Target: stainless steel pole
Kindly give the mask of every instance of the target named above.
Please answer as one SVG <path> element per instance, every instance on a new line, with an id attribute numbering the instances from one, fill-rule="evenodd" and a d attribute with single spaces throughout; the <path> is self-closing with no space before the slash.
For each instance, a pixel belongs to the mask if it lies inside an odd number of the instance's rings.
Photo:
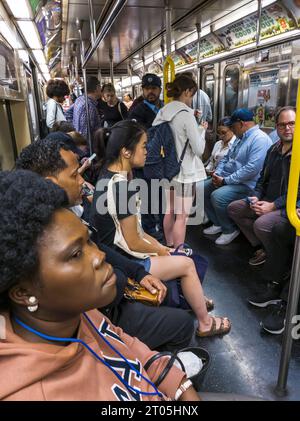
<path id="1" fill-rule="evenodd" d="M 81 56 L 82 71 L 83 75 L 84 88 L 85 104 L 86 108 L 87 128 L 87 139 L 89 147 L 90 154 L 92 154 L 92 139 L 90 121 L 90 117 L 89 106 L 87 88 L 87 79 L 86 68 L 83 68 L 84 52 L 84 42 L 82 38 L 82 30 L 83 22 L 78 20 L 77 19 L 76 24 L 80 38 L 81 52 L 80 56 Z"/>
<path id="2" fill-rule="evenodd" d="M 201 28 L 201 23 L 196 23 L 196 27 L 198 39 L 197 48 L 197 86 L 196 109 L 199 110 L 200 108 L 200 90 L 199 92 L 200 86 L 200 73 L 199 69 L 200 55 L 200 48 Z M 203 116 L 196 116 L 197 122 L 199 125 Z"/>
<path id="3" fill-rule="evenodd" d="M 94 43 L 89 50 L 84 58 L 84 60 L 82 66 L 84 68 L 86 67 L 88 62 L 98 47 L 100 43 L 103 39 L 109 30 L 119 14 L 125 5 L 127 1 L 128 0 L 115 0 L 110 10 L 97 35 Z"/>
<path id="4" fill-rule="evenodd" d="M 165 5 L 166 23 L 166 41 L 167 55 L 170 55 L 171 53 L 171 24 L 172 10 L 169 4 L 169 1 L 165 1 Z"/>
<path id="5" fill-rule="evenodd" d="M 275 390 L 276 395 L 281 397 L 287 395 L 287 388 L 286 390 L 289 365 L 293 339 L 292 334 L 292 330 L 293 326 L 292 319 L 294 315 L 296 315 L 299 297 L 300 287 L 300 237 L 296 235 L 296 239 L 294 252 L 292 269 L 286 314 L 285 328 L 284 333 L 283 339 L 281 356 L 280 365 L 277 383 Z"/>
<path id="6" fill-rule="evenodd" d="M 113 60 L 113 55 L 111 50 L 109 55 L 110 61 L 110 74 L 111 82 L 114 86 L 114 75 Z"/>
<path id="7" fill-rule="evenodd" d="M 96 29 L 94 17 L 93 3 L 92 0 L 88 0 L 89 14 L 89 18 L 91 37 L 91 45 L 93 46 L 95 42 L 96 38 Z"/>
<path id="8" fill-rule="evenodd" d="M 100 62 L 100 54 L 99 50 L 97 50 L 98 66 L 98 73 L 97 75 L 100 85 L 102 85 L 102 76 Z"/>

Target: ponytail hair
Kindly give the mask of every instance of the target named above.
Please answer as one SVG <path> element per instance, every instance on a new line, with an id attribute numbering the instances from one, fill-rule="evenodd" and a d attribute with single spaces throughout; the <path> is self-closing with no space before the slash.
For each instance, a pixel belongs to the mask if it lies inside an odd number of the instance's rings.
<path id="1" fill-rule="evenodd" d="M 195 94 L 197 90 L 197 85 L 195 81 L 192 78 L 185 75 L 179 75 L 179 76 L 175 78 L 173 82 L 169 83 L 166 84 L 167 93 L 167 97 L 171 97 L 175 99 L 175 100 L 178 99 L 185 90 L 193 90 Z"/>
<path id="2" fill-rule="evenodd" d="M 109 128 L 98 129 L 95 134 L 94 139 L 94 150 L 97 155 L 98 160 L 102 169 L 106 168 L 110 165 L 118 160 L 120 156 L 122 148 L 125 148 L 133 153 L 142 136 L 146 132 L 143 126 L 133 120 L 124 120 L 117 123 L 113 126 Z"/>

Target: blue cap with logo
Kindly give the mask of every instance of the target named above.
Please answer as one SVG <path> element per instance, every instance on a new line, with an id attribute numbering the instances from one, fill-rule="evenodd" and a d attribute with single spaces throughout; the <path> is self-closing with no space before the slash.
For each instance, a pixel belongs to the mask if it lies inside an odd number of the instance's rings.
<path id="1" fill-rule="evenodd" d="M 229 125 L 233 125 L 235 122 L 242 121 L 253 121 L 254 119 L 254 115 L 252 111 L 248 109 L 244 108 L 238 108 L 240 109 L 236 109 L 231 116 Z"/>
<path id="2" fill-rule="evenodd" d="M 149 74 L 145 74 L 142 78 L 142 88 L 148 86 L 156 86 L 160 88 L 161 86 L 161 80 L 158 76 L 154 74 L 148 73 Z"/>

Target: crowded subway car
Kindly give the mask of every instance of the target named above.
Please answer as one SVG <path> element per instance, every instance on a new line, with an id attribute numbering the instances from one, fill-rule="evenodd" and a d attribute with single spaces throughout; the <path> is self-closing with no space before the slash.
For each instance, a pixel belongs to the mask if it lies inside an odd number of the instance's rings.
<path id="1" fill-rule="evenodd" d="M 300 132 L 298 80 L 300 76 L 300 0 L 152 0 L 0 0 L 0 234 L 0 401 L 13 401 L 300 401 L 300 186 L 300 147 L 296 142 Z"/>

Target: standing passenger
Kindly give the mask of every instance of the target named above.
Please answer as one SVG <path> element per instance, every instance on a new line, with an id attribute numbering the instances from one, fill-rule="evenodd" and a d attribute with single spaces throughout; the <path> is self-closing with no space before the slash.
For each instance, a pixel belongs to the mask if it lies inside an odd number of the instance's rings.
<path id="1" fill-rule="evenodd" d="M 139 101 L 137 105 L 133 105 L 129 114 L 129 118 L 135 120 L 143 126 L 146 130 L 150 128 L 157 114 L 163 105 L 162 101 L 160 101 L 161 87 L 161 79 L 155 74 L 148 73 L 143 76 L 142 81 L 143 96 L 140 101 L 137 97 L 135 102 Z M 151 204 L 152 200 L 151 195 L 151 183 L 146 180 L 148 187 L 148 212 L 142 214 L 142 221 L 143 229 L 150 235 L 163 242 L 163 233 L 162 235 L 163 227 L 163 216 L 153 215 L 151 213 Z M 138 170 L 135 175 L 140 178 L 143 178 L 143 172 Z M 158 196 L 162 196 L 160 192 Z"/>
<path id="2" fill-rule="evenodd" d="M 123 98 L 124 103 L 128 111 L 131 107 L 133 103 L 133 99 L 131 95 L 129 94 L 125 94 Z"/>
<path id="3" fill-rule="evenodd" d="M 87 78 L 87 91 L 88 101 L 89 113 L 88 115 L 86 107 L 85 96 L 83 95 L 78 98 L 77 99 L 74 105 L 73 112 L 73 125 L 76 131 L 80 133 L 87 139 L 88 135 L 88 131 L 87 127 L 88 123 L 87 120 L 89 114 L 91 132 L 92 137 L 97 129 L 101 127 L 101 122 L 99 114 L 97 108 L 97 101 L 101 95 L 100 83 L 96 77 L 91 76 Z"/>
<path id="4" fill-rule="evenodd" d="M 206 92 L 200 89 L 199 88 L 193 98 L 192 104 L 192 108 L 194 109 L 197 116 L 199 116 L 201 122 L 208 122 L 212 121 L 213 118 L 210 99 Z M 187 76 L 193 78 L 193 80 L 195 80 L 193 72 L 186 71 L 177 76 Z"/>
<path id="5" fill-rule="evenodd" d="M 46 93 L 49 98 L 47 102 L 46 117 L 46 123 L 48 128 L 52 130 L 54 123 L 62 121 L 67 121 L 63 111 L 62 104 L 65 100 L 65 96 L 69 95 L 69 88 L 67 84 L 63 80 L 59 79 L 52 79 L 47 83 Z"/>
<path id="6" fill-rule="evenodd" d="M 167 196 L 167 208 L 164 220 L 164 231 L 166 239 L 168 245 L 175 247 L 185 242 L 186 226 L 187 219 L 192 205 L 194 188 L 195 183 L 206 178 L 205 168 L 202 162 L 201 157 L 205 147 L 205 131 L 202 126 L 198 127 L 191 108 L 193 97 L 197 89 L 197 85 L 193 79 L 187 76 L 179 76 L 171 83 L 167 84 L 167 96 L 175 99 L 163 107 L 159 112 L 153 123 L 154 127 L 155 126 L 168 121 L 174 137 L 178 160 L 181 157 L 187 141 L 188 145 L 180 168 L 180 172 L 173 178 L 172 182 L 174 189 L 169 190 Z"/>
<path id="7" fill-rule="evenodd" d="M 141 124 L 147 129 L 151 127 L 154 120 L 159 110 L 164 104 L 160 101 L 161 85 L 161 80 L 157 75 L 148 73 L 143 76 L 142 81 L 143 96 L 144 100 L 134 107 L 129 114 L 129 119 L 134 119 Z"/>
<path id="8" fill-rule="evenodd" d="M 119 101 L 116 95 L 115 87 L 110 83 L 103 85 L 101 91 L 102 96 L 102 100 L 99 101 L 98 105 L 101 121 L 102 126 L 106 127 L 110 127 L 119 121 L 123 120 L 127 118 L 128 112 L 126 107 L 124 103 Z"/>

